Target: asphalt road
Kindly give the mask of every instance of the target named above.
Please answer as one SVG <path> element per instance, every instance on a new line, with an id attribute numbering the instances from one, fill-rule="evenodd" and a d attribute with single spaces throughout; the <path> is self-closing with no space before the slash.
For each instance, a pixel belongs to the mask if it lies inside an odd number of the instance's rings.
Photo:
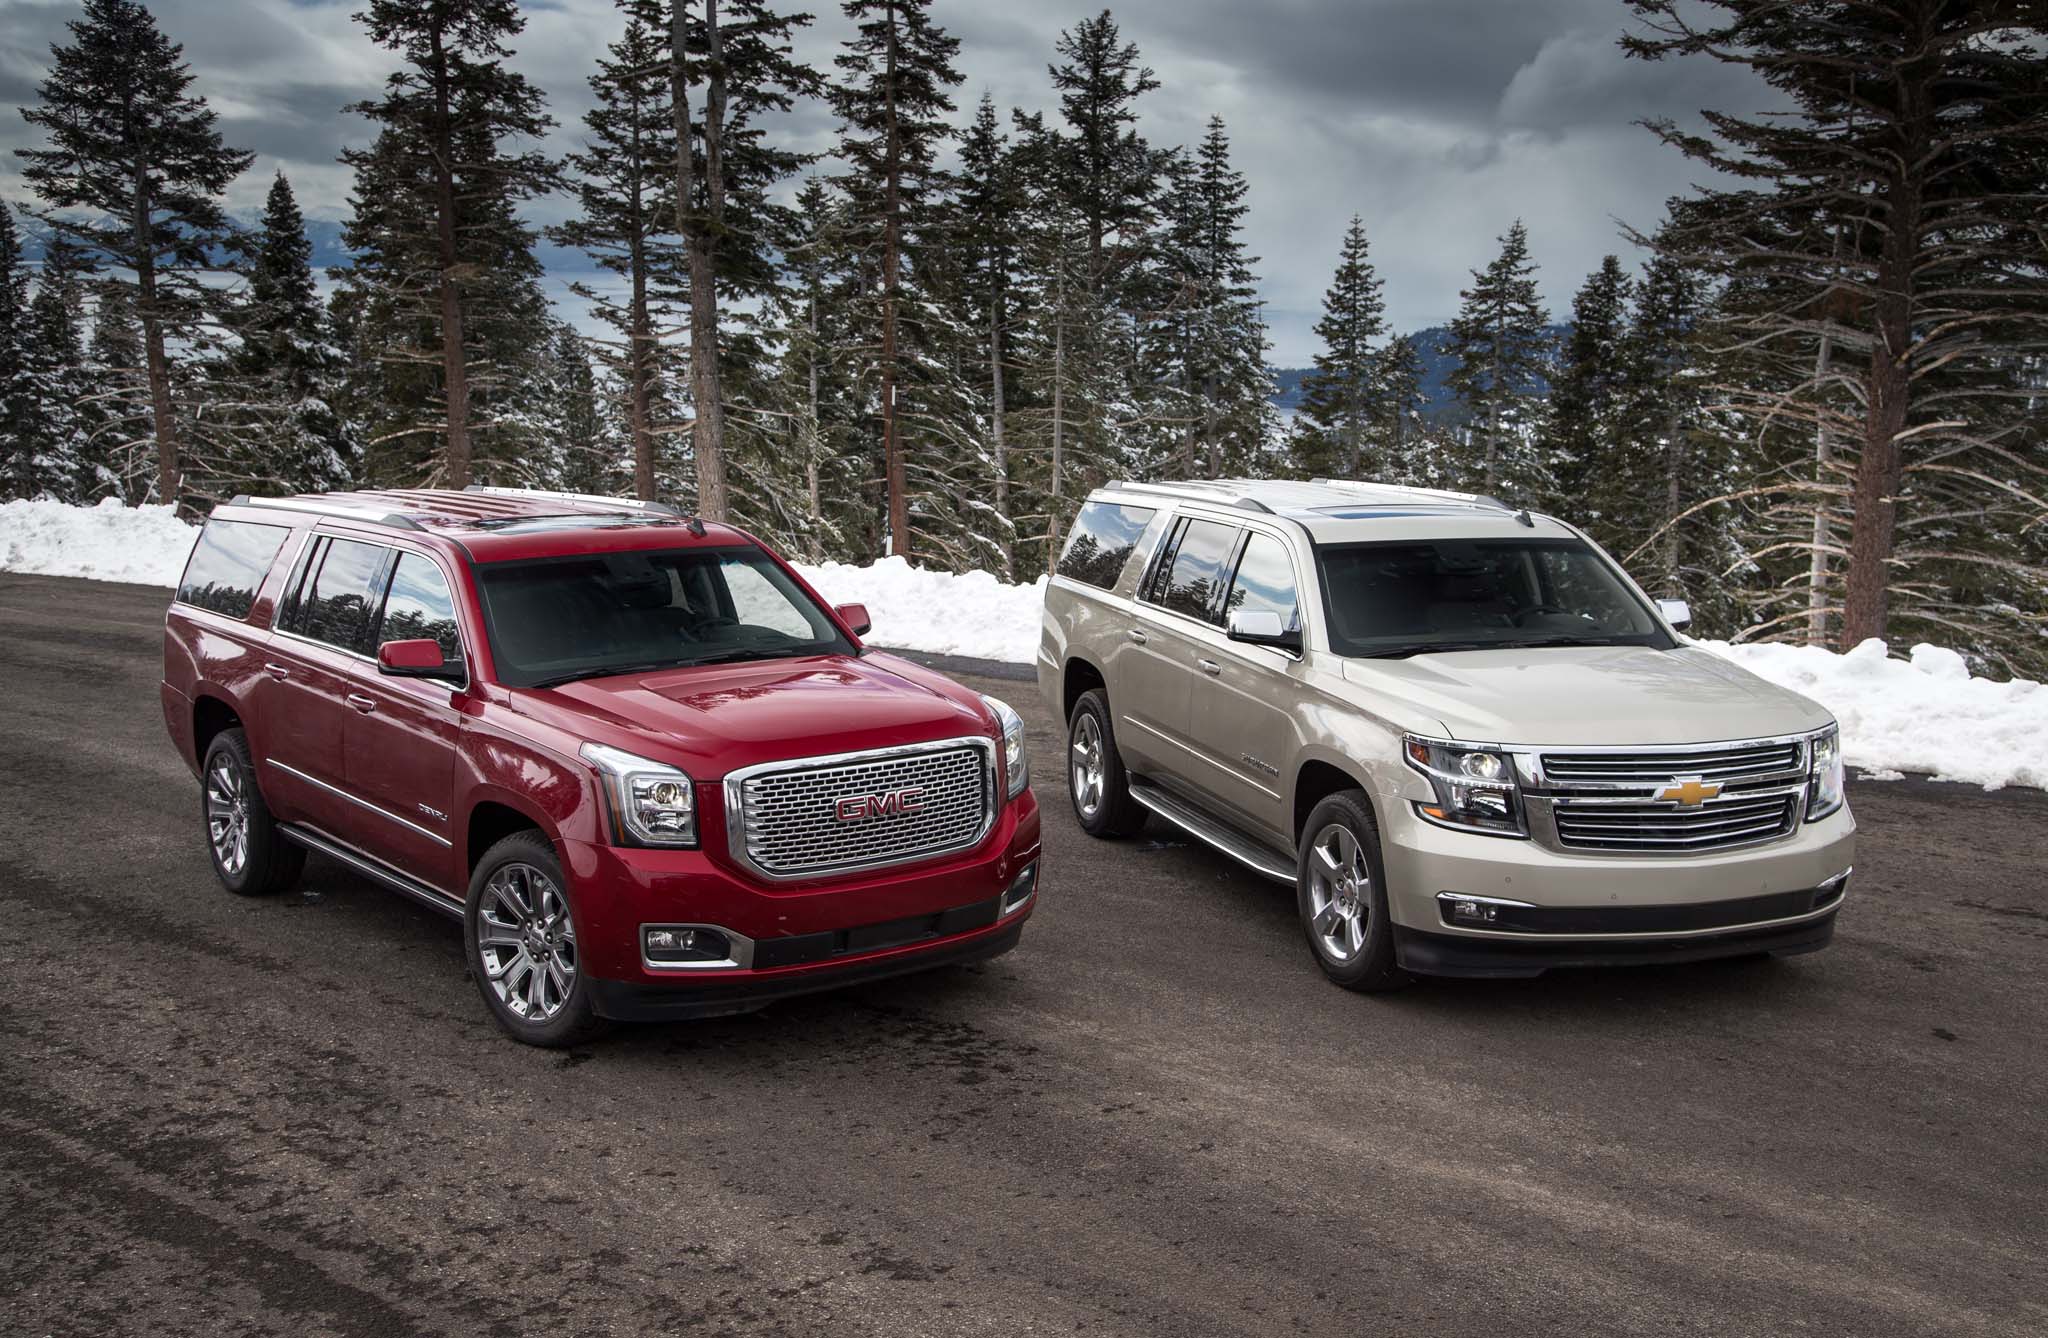
<path id="1" fill-rule="evenodd" d="M 1814 958 L 1431 985 L 1380 999 L 1342 993 L 1313 970 L 1287 896 L 1162 830 L 1118 846 L 1088 841 L 1072 824 L 1055 767 L 1043 765 L 1048 881 L 1020 951 L 995 962 L 784 1005 L 747 1019 L 633 1029 L 564 1055 L 501 1040 L 465 975 L 456 928 L 316 856 L 302 893 L 246 902 L 217 889 L 202 846 L 196 785 L 165 742 L 156 699 L 163 591 L 0 575 L 0 1331 L 9 1334 L 878 1334 L 2040 1334 L 2047 1331 L 2044 964 L 2048 959 L 2048 795 L 1899 783 L 1854 788 L 1864 847 L 1834 948 Z M 1054 722 L 1018 684 L 1007 684 L 1041 764 L 1059 755 Z"/>

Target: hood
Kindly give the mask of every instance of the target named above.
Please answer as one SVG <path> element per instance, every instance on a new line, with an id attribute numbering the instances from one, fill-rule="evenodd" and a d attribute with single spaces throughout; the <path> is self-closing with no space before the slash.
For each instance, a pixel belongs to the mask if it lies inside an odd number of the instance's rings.
<path id="1" fill-rule="evenodd" d="M 993 731 L 975 694 L 894 655 L 870 654 L 861 656 L 834 655 L 660 670 L 572 682 L 555 688 L 516 691 L 518 709 L 571 732 L 646 753 L 650 744 L 612 737 L 616 730 L 652 742 L 658 759 L 678 762 L 698 780 L 715 779 L 736 768 L 761 762 L 862 750 Z"/>
<path id="2" fill-rule="evenodd" d="M 1572 647 L 1452 652 L 1383 660 L 1347 659 L 1343 676 L 1364 692 L 1378 714 L 1425 730 L 1437 724 L 1453 739 L 1510 744 L 1590 746 L 1701 743 L 1789 734 L 1824 727 L 1833 717 L 1810 699 L 1772 684 L 1707 651 L 1684 645 L 1672 651 L 1641 647 Z"/>

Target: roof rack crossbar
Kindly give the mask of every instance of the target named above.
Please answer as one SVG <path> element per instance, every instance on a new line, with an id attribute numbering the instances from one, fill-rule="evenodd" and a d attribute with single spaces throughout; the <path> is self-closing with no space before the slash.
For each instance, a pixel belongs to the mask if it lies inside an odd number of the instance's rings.
<path id="1" fill-rule="evenodd" d="M 681 519 L 685 515 L 678 508 L 666 503 L 579 492 L 469 484 L 462 490 L 467 493 L 523 498 L 546 498 L 663 515 Z"/>
<path id="2" fill-rule="evenodd" d="M 415 531 L 423 529 L 416 519 L 403 513 L 383 511 L 341 503 L 304 498 L 274 498 L 252 497 L 247 494 L 236 494 L 228 504 L 261 507 L 353 520 L 395 528 Z"/>

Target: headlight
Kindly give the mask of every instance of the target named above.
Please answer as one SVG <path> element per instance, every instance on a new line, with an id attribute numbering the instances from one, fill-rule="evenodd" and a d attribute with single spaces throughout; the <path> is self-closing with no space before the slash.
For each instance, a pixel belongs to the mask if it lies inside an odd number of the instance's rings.
<path id="1" fill-rule="evenodd" d="M 666 847 L 693 847 L 697 845 L 693 778 L 677 768 L 600 744 L 584 743 L 580 754 L 597 768 L 604 782 L 613 823 L 613 839 L 620 844 Z"/>
<path id="2" fill-rule="evenodd" d="M 1408 763 L 1427 778 L 1435 793 L 1435 803 L 1417 804 L 1417 811 L 1426 819 L 1439 825 L 1502 836 L 1523 837 L 1527 834 L 1512 760 L 1503 752 L 1405 736 L 1403 749 Z"/>
<path id="3" fill-rule="evenodd" d="M 1005 799 L 1013 799 L 1021 793 L 1028 781 L 1028 764 L 1025 751 L 1024 726 L 1022 719 L 1009 705 L 998 699 L 984 695 L 982 699 L 997 719 L 1002 733 L 1003 772 L 1006 782 Z"/>
<path id="4" fill-rule="evenodd" d="M 1845 770 L 1839 743 L 1839 726 L 1831 726 L 1810 736 L 1809 743 L 1811 761 L 1806 812 L 1807 821 L 1813 821 L 1831 815 L 1843 806 L 1845 789 Z"/>

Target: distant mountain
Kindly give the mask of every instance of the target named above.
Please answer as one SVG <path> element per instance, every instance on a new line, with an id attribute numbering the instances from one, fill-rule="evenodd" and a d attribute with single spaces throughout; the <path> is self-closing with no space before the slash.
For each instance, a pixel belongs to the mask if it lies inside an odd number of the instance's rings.
<path id="1" fill-rule="evenodd" d="M 1451 337 L 1448 327 L 1435 326 L 1422 329 L 1407 335 L 1406 339 L 1417 351 L 1422 371 L 1423 416 L 1432 420 L 1455 410 L 1455 400 L 1444 382 L 1457 363 L 1455 358 L 1443 350 Z M 1275 406 L 1288 411 L 1298 410 L 1301 404 L 1302 380 L 1313 370 L 1307 367 L 1272 370 L 1276 391 L 1270 398 Z M 1571 332 L 1569 323 L 1546 326 L 1546 332 L 1559 347 Z M 1537 386 L 1539 393 L 1548 393 L 1546 380 Z"/>

